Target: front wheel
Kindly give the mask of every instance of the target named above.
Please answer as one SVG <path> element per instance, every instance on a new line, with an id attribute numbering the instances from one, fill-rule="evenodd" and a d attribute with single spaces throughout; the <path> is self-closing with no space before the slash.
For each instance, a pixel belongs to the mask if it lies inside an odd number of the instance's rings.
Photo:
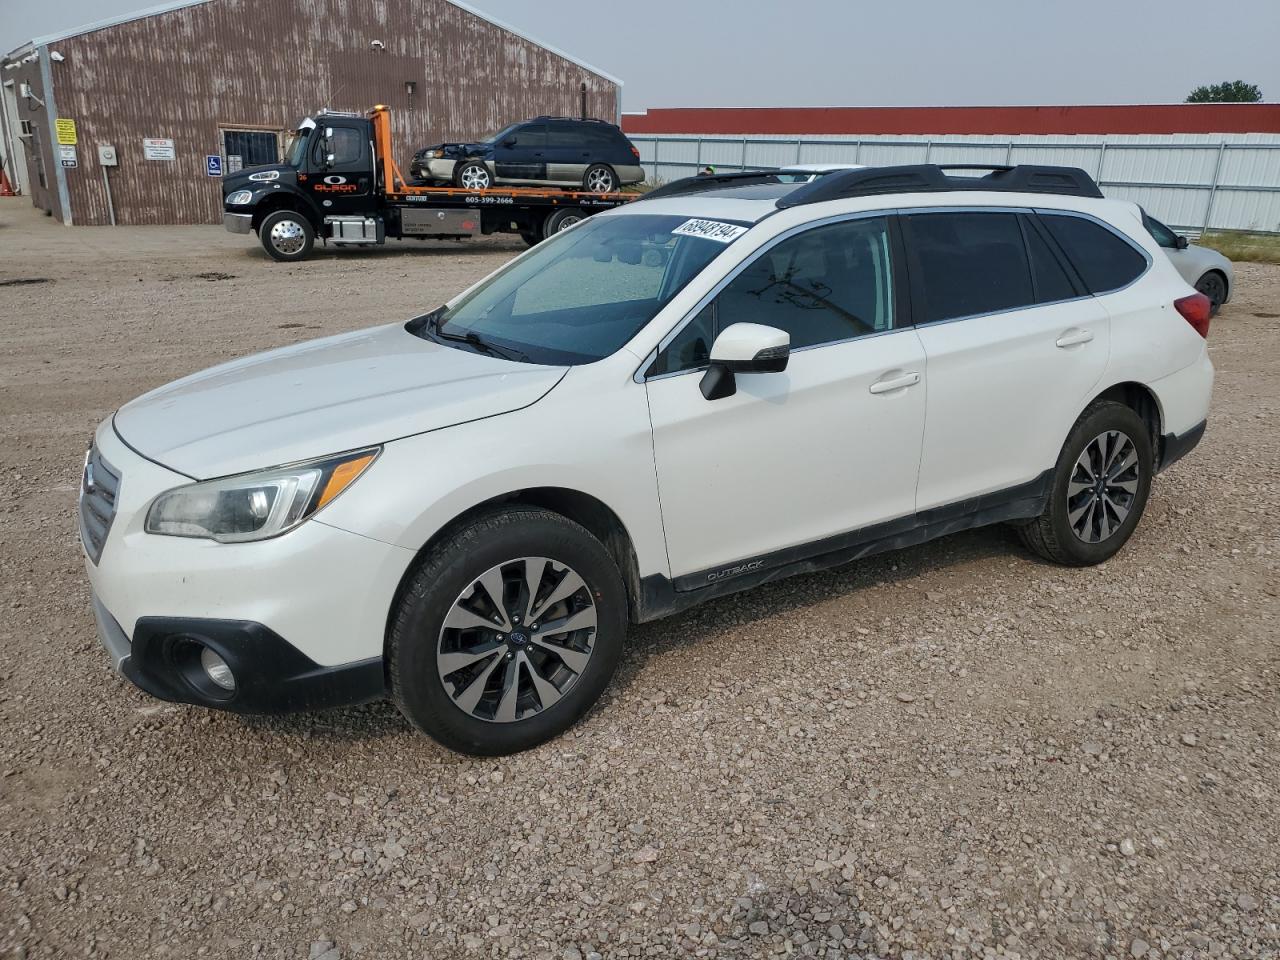
<path id="1" fill-rule="evenodd" d="M 562 516 L 532 507 L 514 507 L 478 516 L 432 550 L 409 583 L 393 621 L 388 650 L 392 694 L 399 709 L 414 726 L 451 749 L 474 755 L 504 755 L 531 748 L 562 733 L 584 715 L 603 693 L 619 662 L 627 621 L 626 594 L 619 571 L 603 545 L 585 529 Z"/>
<path id="2" fill-rule="evenodd" d="M 1195 289 L 1209 299 L 1211 304 L 1210 315 L 1216 316 L 1221 306 L 1225 302 L 1227 294 L 1226 282 L 1222 274 L 1215 271 L 1210 271 L 1202 276 L 1195 285 Z"/>
<path id="3" fill-rule="evenodd" d="M 1154 450 L 1147 426 L 1132 408 L 1113 401 L 1096 401 L 1081 415 L 1067 438 L 1056 466 L 1050 494 L 1043 513 L 1019 529 L 1025 544 L 1048 561 L 1070 566 L 1083 566 L 1101 563 L 1115 555 L 1130 538 L 1146 506 L 1154 469 Z"/>
<path id="4" fill-rule="evenodd" d="M 314 230 L 306 216 L 291 210 L 281 210 L 268 215 L 259 226 L 259 238 L 265 250 L 273 259 L 283 262 L 303 261 L 309 254 L 314 244 Z"/>
<path id="5" fill-rule="evenodd" d="M 468 190 L 486 190 L 493 186 L 493 178 L 485 163 L 478 161 L 467 161 L 457 165 L 454 177 L 456 185 Z"/>

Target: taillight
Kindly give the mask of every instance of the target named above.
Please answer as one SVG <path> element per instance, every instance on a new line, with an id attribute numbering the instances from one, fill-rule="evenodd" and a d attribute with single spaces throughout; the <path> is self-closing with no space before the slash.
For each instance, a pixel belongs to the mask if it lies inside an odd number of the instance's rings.
<path id="1" fill-rule="evenodd" d="M 1207 339 L 1210 325 L 1212 303 L 1206 295 L 1198 292 L 1175 300 L 1174 307 L 1201 336 Z"/>
<path id="2" fill-rule="evenodd" d="M 637 147 L 633 144 L 629 144 L 631 152 L 638 161 L 640 157 L 640 153 Z"/>

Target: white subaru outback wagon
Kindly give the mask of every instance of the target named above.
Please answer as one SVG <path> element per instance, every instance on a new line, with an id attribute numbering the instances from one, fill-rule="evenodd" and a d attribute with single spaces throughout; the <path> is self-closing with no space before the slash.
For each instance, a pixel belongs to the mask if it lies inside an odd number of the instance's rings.
<path id="1" fill-rule="evenodd" d="M 516 259 L 443 306 L 415 319 L 267 352 L 190 376 L 131 401 L 99 428 L 86 461 L 78 515 L 99 633 L 119 672 L 154 697 L 245 713 L 314 709 L 391 697 L 412 724 L 454 750 L 495 755 L 531 747 L 567 729 L 599 699 L 619 661 L 628 624 L 666 616 L 713 597 L 987 523 L 1015 523 L 1031 549 L 1060 564 L 1096 564 L 1116 554 L 1139 523 L 1155 474 L 1194 447 L 1204 431 L 1214 373 L 1206 350 L 1210 302 L 1178 276 L 1131 204 L 1106 200 L 1082 170 L 1022 166 L 977 173 L 925 166 L 846 171 L 798 185 L 755 173 L 679 181 L 625 207 L 594 216 Z"/>

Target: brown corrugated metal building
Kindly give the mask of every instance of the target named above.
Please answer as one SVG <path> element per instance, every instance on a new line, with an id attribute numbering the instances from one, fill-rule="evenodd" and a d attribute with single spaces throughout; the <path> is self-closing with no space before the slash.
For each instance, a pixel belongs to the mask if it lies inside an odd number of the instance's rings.
<path id="1" fill-rule="evenodd" d="M 277 160 L 287 131 L 319 107 L 363 112 L 377 102 L 392 106 L 393 132 L 402 168 L 416 147 L 444 140 L 473 139 L 515 120 L 544 114 L 587 115 L 617 122 L 621 81 L 499 23 L 458 0 L 182 0 L 56 36 L 39 38 L 6 56 L 0 74 L 0 129 L 8 154 L 27 161 L 21 186 L 37 206 L 68 224 L 108 224 L 111 208 L 120 224 L 213 223 L 222 216 L 219 182 L 207 172 L 207 156 L 219 157 L 223 170 Z M 104 168 L 99 162 L 99 146 L 114 145 L 118 166 Z"/>

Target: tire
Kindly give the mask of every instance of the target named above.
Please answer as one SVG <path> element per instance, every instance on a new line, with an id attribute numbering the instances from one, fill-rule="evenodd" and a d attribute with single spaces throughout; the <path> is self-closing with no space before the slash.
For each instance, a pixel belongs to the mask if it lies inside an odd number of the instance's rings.
<path id="1" fill-rule="evenodd" d="M 431 550 L 410 579 L 393 618 L 389 639 L 388 662 L 393 702 L 417 729 L 453 750 L 477 756 L 505 755 L 528 749 L 558 736 L 588 712 L 605 690 L 619 663 L 627 624 L 627 598 L 620 573 L 604 546 L 583 527 L 557 514 L 533 507 L 516 506 L 475 517 Z M 567 633 L 546 632 L 548 624 L 572 621 L 583 624 Z M 489 598 L 495 595 L 485 584 L 502 594 L 503 614 Z M 553 618 L 537 625 L 536 618 L 544 613 Z M 537 584 L 530 604 L 528 582 Z M 515 695 L 506 696 L 514 682 Z"/>
<path id="2" fill-rule="evenodd" d="M 1211 302 L 1210 316 L 1216 316 L 1227 295 L 1227 288 L 1225 279 L 1221 273 L 1214 269 L 1202 275 L 1195 285 L 1195 289 L 1209 298 Z"/>
<path id="3" fill-rule="evenodd" d="M 1069 567 L 1100 564 L 1116 554 L 1128 540 L 1140 519 L 1148 498 L 1154 470 L 1154 449 L 1147 424 L 1129 407 L 1113 401 L 1096 401 L 1085 410 L 1070 432 L 1056 464 L 1051 489 L 1044 513 L 1018 529 L 1025 544 L 1043 558 Z M 1090 474 L 1101 480 L 1105 475 L 1097 469 L 1100 462 L 1105 466 L 1111 456 L 1115 457 L 1102 500 Z M 1117 469 L 1118 465 L 1129 462 L 1132 454 L 1132 467 Z"/>
<path id="4" fill-rule="evenodd" d="M 265 250 L 273 259 L 283 262 L 303 261 L 312 251 L 315 236 L 313 227 L 305 215 L 292 210 L 279 210 L 268 215 L 259 226 L 259 238 Z"/>
<path id="5" fill-rule="evenodd" d="M 606 164 L 591 164 L 584 173 L 582 185 L 585 191 L 593 193 L 610 193 L 618 190 L 619 184 L 617 175 L 613 169 Z"/>
<path id="6" fill-rule="evenodd" d="M 542 229 L 543 240 L 549 238 L 562 231 L 567 229 L 585 218 L 586 214 L 580 209 L 571 207 L 564 207 L 553 211 L 545 220 Z"/>
<path id="7" fill-rule="evenodd" d="M 454 183 L 463 189 L 474 190 L 491 189 L 494 184 L 494 178 L 487 165 L 480 161 L 470 160 L 455 165 L 454 178 Z"/>
<path id="8" fill-rule="evenodd" d="M 529 247 L 532 247 L 541 242 L 541 238 L 538 233 L 525 231 L 521 231 L 520 236 Z"/>

